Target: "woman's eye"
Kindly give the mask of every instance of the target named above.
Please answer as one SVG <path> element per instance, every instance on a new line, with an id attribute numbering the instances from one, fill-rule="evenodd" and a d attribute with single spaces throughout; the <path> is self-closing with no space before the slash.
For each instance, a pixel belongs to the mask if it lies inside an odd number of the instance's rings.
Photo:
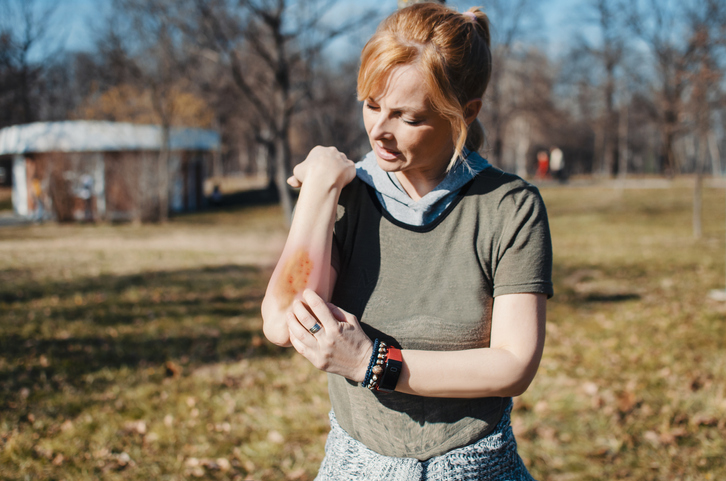
<path id="1" fill-rule="evenodd" d="M 367 109 L 375 111 L 379 110 L 379 107 L 371 104 L 367 102 L 365 104 Z"/>
<path id="2" fill-rule="evenodd" d="M 404 122 L 409 125 L 418 125 L 422 123 L 424 121 L 422 120 L 411 120 L 403 119 Z"/>

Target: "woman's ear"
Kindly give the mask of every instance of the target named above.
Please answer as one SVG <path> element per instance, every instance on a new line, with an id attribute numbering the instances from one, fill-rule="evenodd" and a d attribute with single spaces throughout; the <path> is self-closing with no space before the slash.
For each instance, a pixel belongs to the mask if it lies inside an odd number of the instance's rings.
<path id="1" fill-rule="evenodd" d="M 464 108 L 464 117 L 467 125 L 470 125 L 477 117 L 482 107 L 482 98 L 476 98 L 467 102 Z"/>

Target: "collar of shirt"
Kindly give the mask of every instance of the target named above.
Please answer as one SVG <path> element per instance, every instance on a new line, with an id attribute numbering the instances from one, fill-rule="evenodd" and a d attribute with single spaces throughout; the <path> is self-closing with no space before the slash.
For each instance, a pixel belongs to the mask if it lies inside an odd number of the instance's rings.
<path id="1" fill-rule="evenodd" d="M 451 203 L 460 189 L 480 172 L 491 165 L 477 153 L 464 148 L 463 155 L 440 184 L 418 201 L 414 201 L 405 191 L 394 174 L 383 171 L 378 164 L 373 151 L 368 154 L 356 165 L 358 178 L 375 189 L 378 199 L 386 210 L 397 220 L 406 224 L 417 226 L 423 226 L 435 220 Z"/>

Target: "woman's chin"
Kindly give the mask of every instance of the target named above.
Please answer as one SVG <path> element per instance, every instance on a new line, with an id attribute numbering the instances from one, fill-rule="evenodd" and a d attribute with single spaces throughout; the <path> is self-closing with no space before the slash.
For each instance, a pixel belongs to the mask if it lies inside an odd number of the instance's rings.
<path id="1" fill-rule="evenodd" d="M 400 170 L 402 166 L 403 162 L 398 158 L 391 160 L 389 160 L 376 156 L 377 162 L 381 169 L 387 172 L 395 172 Z"/>

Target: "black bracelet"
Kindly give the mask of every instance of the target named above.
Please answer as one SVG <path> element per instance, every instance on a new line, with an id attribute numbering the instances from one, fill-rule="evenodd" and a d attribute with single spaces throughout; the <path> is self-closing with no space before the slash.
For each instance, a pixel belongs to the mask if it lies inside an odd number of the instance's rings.
<path id="1" fill-rule="evenodd" d="M 373 345 L 373 350 L 365 376 L 363 383 L 363 386 L 367 386 L 370 380 L 372 373 L 372 368 L 377 358 L 377 354 L 380 341 L 376 338 Z"/>

